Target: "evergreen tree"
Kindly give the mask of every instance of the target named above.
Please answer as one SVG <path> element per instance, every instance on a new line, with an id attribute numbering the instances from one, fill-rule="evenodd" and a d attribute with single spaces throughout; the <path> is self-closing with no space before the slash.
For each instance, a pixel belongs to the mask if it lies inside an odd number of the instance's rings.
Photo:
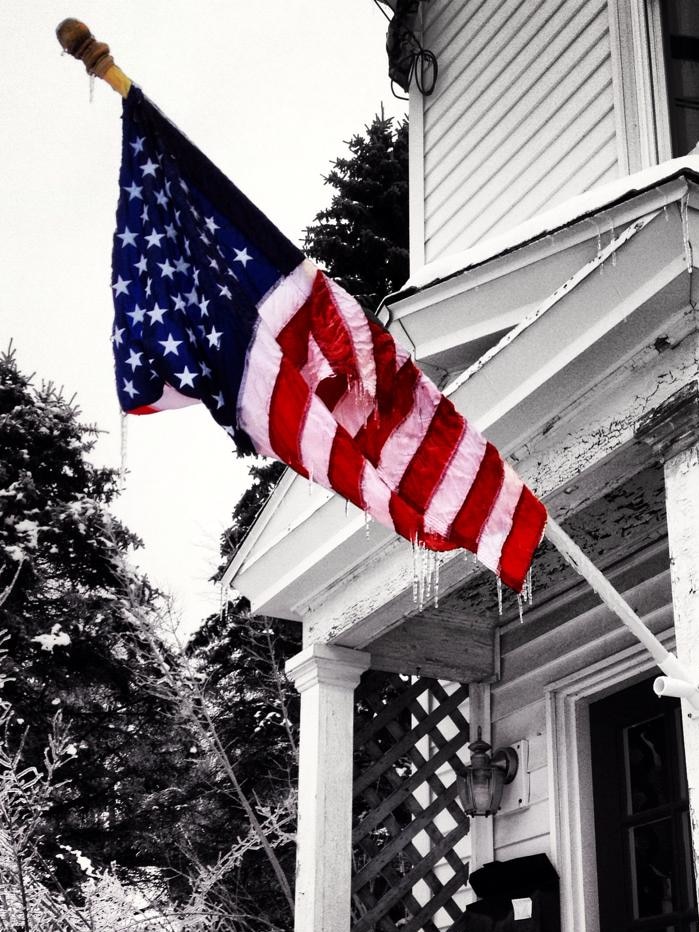
<path id="1" fill-rule="evenodd" d="M 409 273 L 408 132 L 407 119 L 394 129 L 392 119 L 384 117 L 382 112 L 366 129 L 365 135 L 356 135 L 348 143 L 351 156 L 338 158 L 324 181 L 335 189 L 330 207 L 318 213 L 306 231 L 305 248 L 309 255 L 324 266 L 330 275 L 361 303 L 366 311 L 375 311 L 382 298 L 405 283 Z"/>
<path id="2" fill-rule="evenodd" d="M 49 384 L 35 389 L 30 378 L 19 372 L 13 351 L 0 356 L 0 629 L 4 630 L 3 697 L 15 710 L 7 741 L 20 751 L 25 764 L 43 770 L 45 742 L 58 712 L 70 737 L 72 758 L 60 772 L 64 784 L 56 790 L 45 813 L 43 852 L 64 885 L 70 886 L 77 877 L 70 872 L 75 863 L 60 845 L 80 850 L 98 866 L 114 861 L 128 868 L 163 862 L 162 843 L 176 815 L 168 807 L 168 795 L 188 761 L 189 735 L 174 726 L 169 711 L 143 683 L 153 673 L 142 666 L 132 615 L 135 607 L 146 614 L 154 608 L 154 596 L 145 580 L 125 570 L 123 552 L 139 542 L 107 509 L 118 490 L 115 471 L 94 466 L 88 458 L 98 433 L 80 423 L 78 409 Z"/>

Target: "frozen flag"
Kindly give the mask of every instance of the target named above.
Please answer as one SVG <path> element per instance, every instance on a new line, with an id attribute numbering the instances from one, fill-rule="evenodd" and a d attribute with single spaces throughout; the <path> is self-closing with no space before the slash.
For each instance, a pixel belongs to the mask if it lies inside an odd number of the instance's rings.
<path id="1" fill-rule="evenodd" d="M 112 334 L 119 399 L 126 413 L 145 414 L 202 402 L 241 450 L 279 459 L 301 474 L 333 490 L 409 540 L 434 550 L 469 549 L 510 587 L 520 591 L 546 522 L 545 508 L 475 428 L 471 427 L 384 329 L 368 319 L 356 301 L 323 274 L 134 86 L 124 102 L 122 167 L 113 256 L 114 329 Z"/>

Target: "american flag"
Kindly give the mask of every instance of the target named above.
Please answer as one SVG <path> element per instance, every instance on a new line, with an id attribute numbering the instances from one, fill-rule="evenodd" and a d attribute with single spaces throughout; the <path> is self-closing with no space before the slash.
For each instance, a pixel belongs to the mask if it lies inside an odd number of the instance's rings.
<path id="1" fill-rule="evenodd" d="M 317 268 L 134 86 L 124 103 L 122 161 L 113 260 L 114 327 L 112 335 L 119 400 L 126 413 L 145 414 L 202 402 L 243 453 L 252 452 L 282 460 L 297 472 L 333 490 L 409 540 L 437 551 L 466 548 L 514 590 L 520 591 L 546 523 L 546 509 L 478 431 L 474 429 L 379 325 L 368 319 L 356 301 Z"/>

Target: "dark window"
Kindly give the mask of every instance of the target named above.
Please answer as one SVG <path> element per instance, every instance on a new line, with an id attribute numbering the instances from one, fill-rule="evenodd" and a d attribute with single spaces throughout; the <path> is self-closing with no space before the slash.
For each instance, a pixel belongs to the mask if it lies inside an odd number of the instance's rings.
<path id="1" fill-rule="evenodd" d="M 699 142 L 699 2 L 695 0 L 661 0 L 665 48 L 669 114 L 672 137 L 672 148 L 673 156 L 685 155 Z"/>
<path id="2" fill-rule="evenodd" d="M 692 864 L 687 791 L 679 701 L 655 697 L 650 679 L 590 706 L 591 743 L 601 932 L 697 932 L 696 898 Z"/>

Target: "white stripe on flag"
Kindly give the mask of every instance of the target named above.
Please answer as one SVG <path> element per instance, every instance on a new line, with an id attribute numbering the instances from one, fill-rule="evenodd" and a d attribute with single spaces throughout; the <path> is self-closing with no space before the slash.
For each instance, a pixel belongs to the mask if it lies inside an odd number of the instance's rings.
<path id="1" fill-rule="evenodd" d="M 382 449 L 378 466 L 379 473 L 389 487 L 396 490 L 410 462 L 424 439 L 441 397 L 437 389 L 425 379 L 419 377 L 413 391 L 413 404 L 407 416 L 399 426 L 394 430 L 386 441 Z"/>
<path id="2" fill-rule="evenodd" d="M 238 421 L 240 426 L 249 436 L 258 453 L 277 458 L 272 448 L 269 433 L 269 419 L 272 396 L 282 360 L 282 351 L 274 336 L 267 326 L 264 320 L 260 319 L 256 327 L 248 351 L 238 399 Z"/>
<path id="3" fill-rule="evenodd" d="M 263 299 L 258 307 L 258 312 L 272 333 L 276 337 L 284 328 L 310 296 L 313 284 L 317 271 L 314 265 L 309 260 L 305 260 L 289 274 L 280 280 L 277 284 Z"/>
<path id="4" fill-rule="evenodd" d="M 177 409 L 201 403 L 199 399 L 186 396 L 167 383 L 164 383 L 163 392 L 160 398 L 156 401 L 147 406 L 157 411 Z"/>
<path id="5" fill-rule="evenodd" d="M 502 548 L 512 527 L 513 517 L 523 486 L 523 482 L 510 466 L 504 461 L 504 478 L 503 483 L 490 515 L 483 528 L 478 546 L 477 555 L 478 560 L 486 567 L 497 573 L 499 565 Z"/>
<path id="6" fill-rule="evenodd" d="M 324 379 L 333 375 L 333 371 L 314 337 L 310 335 L 308 341 L 308 355 L 306 364 L 301 370 L 301 374 L 309 388 L 314 392 L 319 382 Z"/>
<path id="7" fill-rule="evenodd" d="M 362 493 L 367 512 L 377 521 L 389 528 L 395 528 L 390 510 L 391 491 L 380 477 L 371 463 L 365 460 L 362 476 Z"/>
<path id="8" fill-rule="evenodd" d="M 431 499 L 424 518 L 425 528 L 446 536 L 464 501 L 475 479 L 486 449 L 486 441 L 481 434 L 465 425 L 463 433 L 452 458 L 444 472 L 442 478 Z"/>
<path id="9" fill-rule="evenodd" d="M 373 399 L 376 394 L 376 373 L 372 334 L 366 314 L 356 300 L 332 280 L 325 275 L 325 279 L 339 314 L 344 321 L 346 329 L 353 347 L 356 366 L 363 391 Z"/>
<path id="10" fill-rule="evenodd" d="M 328 474 L 331 453 L 337 427 L 332 415 L 317 396 L 312 395 L 307 411 L 301 435 L 300 446 L 301 459 L 312 480 L 330 489 Z"/>

